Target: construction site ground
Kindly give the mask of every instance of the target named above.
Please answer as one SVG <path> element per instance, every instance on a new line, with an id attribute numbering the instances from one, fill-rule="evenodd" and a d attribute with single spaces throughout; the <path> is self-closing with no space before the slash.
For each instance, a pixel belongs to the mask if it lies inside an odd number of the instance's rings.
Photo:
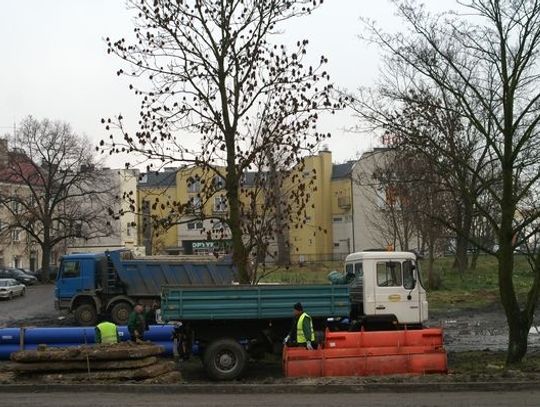
<path id="1" fill-rule="evenodd" d="M 449 375 L 373 377 L 346 378 L 298 379 L 287 379 L 282 376 L 280 359 L 276 357 L 269 357 L 262 361 L 252 361 L 244 378 L 236 382 L 240 384 L 318 384 L 322 385 L 380 383 L 419 383 L 512 382 L 540 382 L 540 335 L 534 326 L 531 331 L 529 342 L 529 352 L 522 365 L 518 369 L 510 370 L 504 368 L 504 360 L 507 338 L 507 332 L 504 314 L 498 305 L 493 304 L 475 309 L 461 306 L 431 313 L 430 326 L 443 326 L 445 335 L 445 346 L 448 352 L 449 368 Z M 0 327 L 43 326 L 69 326 L 74 324 L 72 317 L 54 309 L 53 297 L 54 285 L 38 285 L 29 288 L 26 296 L 12 300 L 1 302 Z M 179 364 L 183 383 L 207 383 L 207 379 L 198 358 Z"/>

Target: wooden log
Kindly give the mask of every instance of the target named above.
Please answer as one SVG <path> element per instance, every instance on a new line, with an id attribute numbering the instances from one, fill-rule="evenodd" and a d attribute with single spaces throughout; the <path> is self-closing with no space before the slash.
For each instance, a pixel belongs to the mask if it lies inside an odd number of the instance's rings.
<path id="1" fill-rule="evenodd" d="M 21 373 L 54 372 L 87 371 L 88 365 L 86 361 L 54 361 L 46 363 L 41 362 L 27 363 L 20 363 L 16 362 L 6 363 L 3 369 L 6 371 Z M 90 360 L 89 364 L 91 371 L 100 370 L 114 370 L 140 368 L 154 364 L 158 362 L 158 358 L 153 356 L 141 359 L 125 360 Z"/>
<path id="2" fill-rule="evenodd" d="M 11 354 L 11 360 L 15 362 L 27 363 L 40 362 L 65 361 L 107 360 L 117 360 L 140 359 L 152 356 L 157 356 L 165 352 L 163 347 L 147 342 L 141 343 L 123 342 L 119 344 L 86 345 L 70 348 L 55 348 L 41 347 L 36 350 L 28 350 L 15 352 Z"/>
<path id="3" fill-rule="evenodd" d="M 148 366 L 137 369 L 109 370 L 95 371 L 89 374 L 81 372 L 73 373 L 63 373 L 45 374 L 33 376 L 40 381 L 47 383 L 61 383 L 94 381 L 109 381 L 142 380 L 157 377 L 171 372 L 176 369 L 174 362 L 168 361 L 161 362 Z"/>

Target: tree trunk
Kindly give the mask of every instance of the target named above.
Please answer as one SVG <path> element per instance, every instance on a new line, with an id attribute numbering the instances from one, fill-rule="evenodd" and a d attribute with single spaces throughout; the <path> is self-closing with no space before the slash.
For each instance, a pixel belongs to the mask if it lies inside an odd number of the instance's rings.
<path id="1" fill-rule="evenodd" d="M 454 264 L 454 268 L 458 271 L 462 279 L 469 266 L 468 261 L 468 249 L 472 223 L 472 213 L 473 209 L 471 204 L 468 199 L 464 199 L 463 208 L 459 206 L 456 208 L 458 213 L 457 216 L 457 220 L 456 224 L 458 228 L 456 239 L 456 255 Z"/>
<path id="2" fill-rule="evenodd" d="M 273 151 L 268 151 L 267 156 L 269 165 L 270 185 L 272 189 L 271 195 L 275 201 L 268 204 L 275 206 L 275 223 L 277 251 L 276 265 L 283 266 L 289 264 L 290 260 L 285 234 L 286 228 L 283 218 L 283 207 L 281 187 L 281 181 L 275 158 L 274 159 Z"/>
<path id="3" fill-rule="evenodd" d="M 498 270 L 499 276 L 499 285 L 501 300 L 507 319 L 509 330 L 509 338 L 506 365 L 511 365 L 519 363 L 527 351 L 527 344 L 528 332 L 530 327 L 527 320 L 521 310 L 517 299 L 513 280 L 514 264 L 514 248 L 513 244 L 514 236 L 513 223 L 515 210 L 514 195 L 513 162 L 508 158 L 512 153 L 512 139 L 511 135 L 505 134 L 505 159 L 502 166 L 502 177 L 503 185 L 501 201 L 501 218 L 499 234 Z"/>
<path id="4" fill-rule="evenodd" d="M 41 264 L 42 266 L 40 275 L 40 279 L 43 284 L 49 282 L 50 268 L 51 248 L 49 242 L 45 239 L 42 245 L 41 244 L 42 254 Z"/>
<path id="5" fill-rule="evenodd" d="M 228 146 L 226 184 L 226 191 L 229 208 L 229 227 L 231 231 L 233 257 L 233 261 L 238 271 L 238 279 L 241 284 L 251 284 L 251 278 L 249 264 L 249 254 L 246 249 L 243 239 L 241 212 L 239 194 L 239 175 L 237 171 L 234 152 L 234 133 L 231 139 L 229 138 Z"/>
<path id="6" fill-rule="evenodd" d="M 240 203 L 238 197 L 238 192 L 235 193 L 233 189 L 227 192 L 230 212 L 229 225 L 231 231 L 232 239 L 233 261 L 238 270 L 238 279 L 241 284 L 247 284 L 251 283 L 251 278 L 249 270 L 248 256 L 243 239 L 240 214 Z"/>
<path id="7" fill-rule="evenodd" d="M 527 352 L 528 340 L 528 335 L 531 324 L 523 317 L 519 311 L 512 319 L 511 323 L 509 319 L 509 339 L 506 365 L 509 366 L 519 364 Z"/>
<path id="8" fill-rule="evenodd" d="M 428 250 L 428 267 L 427 271 L 428 277 L 428 283 L 429 289 L 433 289 L 434 287 L 434 277 L 433 273 L 434 263 L 434 246 L 433 239 L 430 239 Z"/>
<path id="9" fill-rule="evenodd" d="M 473 252 L 470 265 L 470 269 L 472 270 L 476 270 L 478 258 L 479 258 L 479 250 L 477 249 Z"/>
<path id="10" fill-rule="evenodd" d="M 453 267 L 457 270 L 462 278 L 468 267 L 467 243 L 467 240 L 462 236 L 458 234 L 456 244 L 456 251 L 454 265 Z"/>
<path id="11" fill-rule="evenodd" d="M 509 365 L 519 363 L 525 354 L 527 349 L 527 342 L 528 332 L 530 327 L 524 319 L 517 301 L 513 281 L 513 254 L 511 242 L 503 242 L 501 238 L 501 243 L 499 253 L 499 283 L 501 302 L 505 312 L 509 329 L 509 338 L 506 364 Z"/>

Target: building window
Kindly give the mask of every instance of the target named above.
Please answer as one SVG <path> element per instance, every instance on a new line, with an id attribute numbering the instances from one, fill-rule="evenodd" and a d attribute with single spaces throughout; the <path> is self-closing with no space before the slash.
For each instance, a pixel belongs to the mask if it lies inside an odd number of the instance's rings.
<path id="1" fill-rule="evenodd" d="M 227 210 L 227 202 L 226 197 L 222 196 L 216 196 L 218 197 L 214 197 L 214 212 L 226 212 Z"/>
<path id="2" fill-rule="evenodd" d="M 190 198 L 190 202 L 191 206 L 194 211 L 200 211 L 200 210 L 202 206 L 201 198 L 197 196 Z"/>
<path id="3" fill-rule="evenodd" d="M 187 223 L 187 226 L 188 230 L 198 230 L 203 229 L 203 224 L 201 221 L 197 221 L 195 222 L 191 222 Z"/>
<path id="4" fill-rule="evenodd" d="M 223 177 L 216 175 L 215 177 L 214 175 L 212 182 L 213 182 L 213 186 L 216 191 L 222 190 L 225 186 L 225 181 L 223 178 Z"/>
<path id="5" fill-rule="evenodd" d="M 21 231 L 18 229 L 13 229 L 11 232 L 11 240 L 14 242 L 20 242 L 20 237 Z"/>
<path id="6" fill-rule="evenodd" d="M 341 223 L 343 220 L 343 218 L 341 217 L 334 217 L 333 220 L 334 223 Z"/>
<path id="7" fill-rule="evenodd" d="M 11 205 L 13 213 L 18 214 L 21 212 L 21 206 L 19 202 L 17 201 L 12 201 L 12 205 Z"/>
<path id="8" fill-rule="evenodd" d="M 74 226 L 74 234 L 76 238 L 81 238 L 82 236 L 82 223 L 80 222 L 76 222 Z"/>
<path id="9" fill-rule="evenodd" d="M 129 237 L 133 236 L 132 235 L 132 230 L 133 226 L 131 222 L 128 222 L 127 224 L 126 231 L 126 235 Z"/>
<path id="10" fill-rule="evenodd" d="M 194 177 L 190 177 L 187 181 L 188 191 L 190 193 L 196 193 L 200 192 L 201 188 L 201 181 L 199 176 L 198 175 Z"/>
<path id="11" fill-rule="evenodd" d="M 339 248 L 340 246 L 340 244 L 338 243 L 334 243 L 334 247 Z"/>

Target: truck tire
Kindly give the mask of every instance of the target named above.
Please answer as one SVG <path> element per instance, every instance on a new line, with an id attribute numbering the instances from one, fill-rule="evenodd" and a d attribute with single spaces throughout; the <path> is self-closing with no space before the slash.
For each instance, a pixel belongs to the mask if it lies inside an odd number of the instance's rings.
<path id="1" fill-rule="evenodd" d="M 75 319 L 77 323 L 81 326 L 91 326 L 96 325 L 98 320 L 97 313 L 96 309 L 95 309 L 94 305 L 86 303 L 87 304 L 82 304 L 77 307 L 74 312 Z"/>
<path id="2" fill-rule="evenodd" d="M 129 303 L 125 302 L 119 302 L 112 307 L 111 312 L 111 318 L 114 323 L 118 325 L 126 325 L 128 321 L 129 315 L 132 311 L 133 307 Z"/>
<path id="3" fill-rule="evenodd" d="M 225 338 L 216 340 L 210 344 L 204 353 L 203 360 L 204 365 L 207 372 L 210 377 L 215 380 L 233 380 L 239 377 L 243 372 L 246 366 L 247 360 L 247 354 L 244 348 L 234 339 Z"/>

